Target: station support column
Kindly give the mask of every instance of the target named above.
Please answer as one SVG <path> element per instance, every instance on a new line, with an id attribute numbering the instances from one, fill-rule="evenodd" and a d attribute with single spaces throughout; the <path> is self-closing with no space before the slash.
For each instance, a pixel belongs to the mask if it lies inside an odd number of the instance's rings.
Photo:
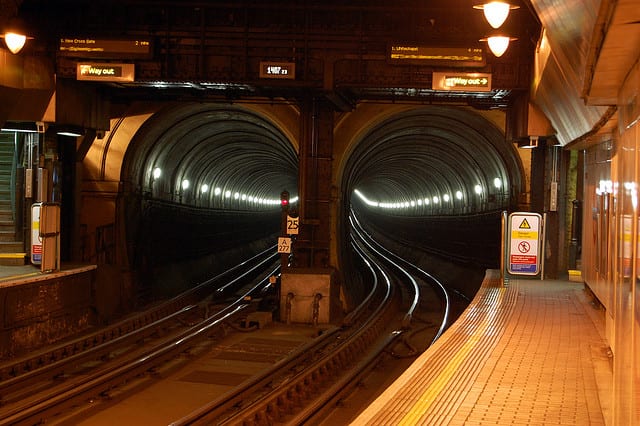
<path id="1" fill-rule="evenodd" d="M 292 247 L 292 255 L 290 267 L 283 271 L 281 283 L 281 312 L 289 317 L 280 319 L 288 322 L 320 324 L 332 322 L 340 311 L 339 290 L 336 280 L 335 265 L 330 264 L 331 231 L 333 218 L 331 189 L 332 183 L 334 110 L 329 103 L 321 99 L 309 97 L 301 102 L 301 129 L 299 155 L 298 209 L 299 217 L 299 233 Z"/>
<path id="2" fill-rule="evenodd" d="M 546 240 L 544 244 L 545 250 L 543 254 L 545 264 L 544 271 L 545 278 L 557 279 L 561 271 L 566 271 L 569 246 L 569 242 L 567 238 L 567 202 L 566 198 L 568 182 L 569 153 L 556 146 L 550 141 L 543 141 L 532 153 L 531 186 L 531 211 L 545 215 L 545 232 Z"/>

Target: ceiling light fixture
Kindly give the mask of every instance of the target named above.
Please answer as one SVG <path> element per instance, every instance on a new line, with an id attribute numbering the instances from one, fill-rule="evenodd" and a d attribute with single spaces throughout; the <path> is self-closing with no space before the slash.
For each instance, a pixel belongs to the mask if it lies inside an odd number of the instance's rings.
<path id="1" fill-rule="evenodd" d="M 38 133 L 38 127 L 35 122 L 6 122 L 0 130 L 8 132 L 29 133 Z"/>
<path id="2" fill-rule="evenodd" d="M 64 136 L 75 137 L 79 137 L 84 135 L 84 129 L 78 126 L 68 125 L 58 125 L 60 126 L 56 126 L 56 133 L 59 135 Z"/>
<path id="3" fill-rule="evenodd" d="M 21 19 L 14 17 L 4 29 L 3 33 L 0 34 L 0 38 L 4 38 L 5 43 L 8 49 L 14 54 L 19 53 L 25 45 L 26 41 L 34 38 L 27 35 L 26 27 Z"/>
<path id="4" fill-rule="evenodd" d="M 6 32 L 1 36 L 5 39 L 5 43 L 8 49 L 14 54 L 19 53 L 26 43 L 27 37 L 26 35 L 16 33 L 12 32 Z"/>
<path id="5" fill-rule="evenodd" d="M 521 140 L 517 141 L 518 147 L 518 148 L 525 149 L 530 149 L 537 148 L 538 146 L 540 137 L 538 136 L 529 136 L 528 138 L 524 138 L 524 140 Z"/>
<path id="6" fill-rule="evenodd" d="M 487 42 L 492 53 L 497 57 L 502 56 L 506 51 L 509 45 L 510 41 L 518 40 L 517 38 L 501 35 L 493 35 L 495 36 L 490 36 L 479 40 Z"/>
<path id="7" fill-rule="evenodd" d="M 497 29 L 505 22 L 509 14 L 510 10 L 517 9 L 519 8 L 519 6 L 515 6 L 505 2 L 501 1 L 491 1 L 485 4 L 477 5 L 472 6 L 475 9 L 479 9 L 483 10 L 485 18 L 492 27 Z"/>

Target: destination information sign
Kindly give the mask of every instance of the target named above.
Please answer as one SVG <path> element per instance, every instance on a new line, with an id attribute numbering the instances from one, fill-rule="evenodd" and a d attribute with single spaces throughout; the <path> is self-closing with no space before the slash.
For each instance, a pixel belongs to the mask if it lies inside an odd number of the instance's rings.
<path id="1" fill-rule="evenodd" d="M 468 67 L 471 66 L 484 66 L 486 61 L 484 50 L 480 47 L 440 47 L 424 46 L 412 44 L 393 44 L 389 46 L 389 59 L 393 62 L 403 63 L 460 66 Z"/>
<path id="2" fill-rule="evenodd" d="M 59 54 L 66 56 L 79 57 L 123 58 L 134 57 L 147 57 L 151 56 L 151 41 L 142 39 L 98 39 L 87 37 L 61 37 L 59 47 Z"/>

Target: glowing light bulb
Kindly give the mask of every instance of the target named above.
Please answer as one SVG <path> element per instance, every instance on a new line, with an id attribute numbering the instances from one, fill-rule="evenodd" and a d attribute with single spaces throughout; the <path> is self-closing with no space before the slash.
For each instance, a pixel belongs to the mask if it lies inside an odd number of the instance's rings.
<path id="1" fill-rule="evenodd" d="M 4 34 L 5 43 L 10 51 L 14 54 L 17 54 L 24 47 L 27 38 L 26 35 L 14 33 L 15 32 L 8 32 Z"/>
<path id="2" fill-rule="evenodd" d="M 493 54 L 497 57 L 502 56 L 506 51 L 509 46 L 510 38 L 506 36 L 492 36 L 487 38 L 488 44 Z"/>
<path id="3" fill-rule="evenodd" d="M 492 1 L 484 5 L 483 10 L 485 18 L 492 27 L 497 29 L 505 22 L 509 14 L 510 9 L 510 5 L 506 3 L 498 1 Z"/>

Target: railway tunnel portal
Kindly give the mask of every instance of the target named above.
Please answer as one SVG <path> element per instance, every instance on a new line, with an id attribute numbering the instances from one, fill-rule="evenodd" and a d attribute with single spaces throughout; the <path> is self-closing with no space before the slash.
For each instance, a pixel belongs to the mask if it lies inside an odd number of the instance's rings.
<path id="1" fill-rule="evenodd" d="M 93 207 L 83 221 L 95 221 L 94 226 L 114 222 L 117 238 L 115 269 L 125 271 L 128 292 L 141 292 L 140 276 L 171 278 L 178 276 L 191 282 L 198 279 L 194 265 L 211 265 L 215 258 L 236 244 L 273 240 L 280 231 L 279 193 L 284 189 L 302 201 L 292 204 L 300 216 L 301 230 L 291 258 L 291 271 L 311 273 L 308 277 L 339 281 L 342 260 L 339 248 L 346 231 L 346 214 L 352 205 L 395 217 L 433 217 L 469 215 L 491 210 L 514 208 L 526 191 L 524 161 L 515 146 L 504 139 L 504 113 L 460 107 L 363 103 L 351 112 L 337 112 L 318 103 L 298 104 L 283 101 L 278 103 L 213 104 L 201 103 L 138 104 L 111 123 L 112 130 L 93 143 L 84 160 L 85 171 L 84 200 Z M 176 291 L 168 283 L 161 283 L 164 294 Z M 350 299 L 351 289 L 343 289 L 342 298 Z"/>

